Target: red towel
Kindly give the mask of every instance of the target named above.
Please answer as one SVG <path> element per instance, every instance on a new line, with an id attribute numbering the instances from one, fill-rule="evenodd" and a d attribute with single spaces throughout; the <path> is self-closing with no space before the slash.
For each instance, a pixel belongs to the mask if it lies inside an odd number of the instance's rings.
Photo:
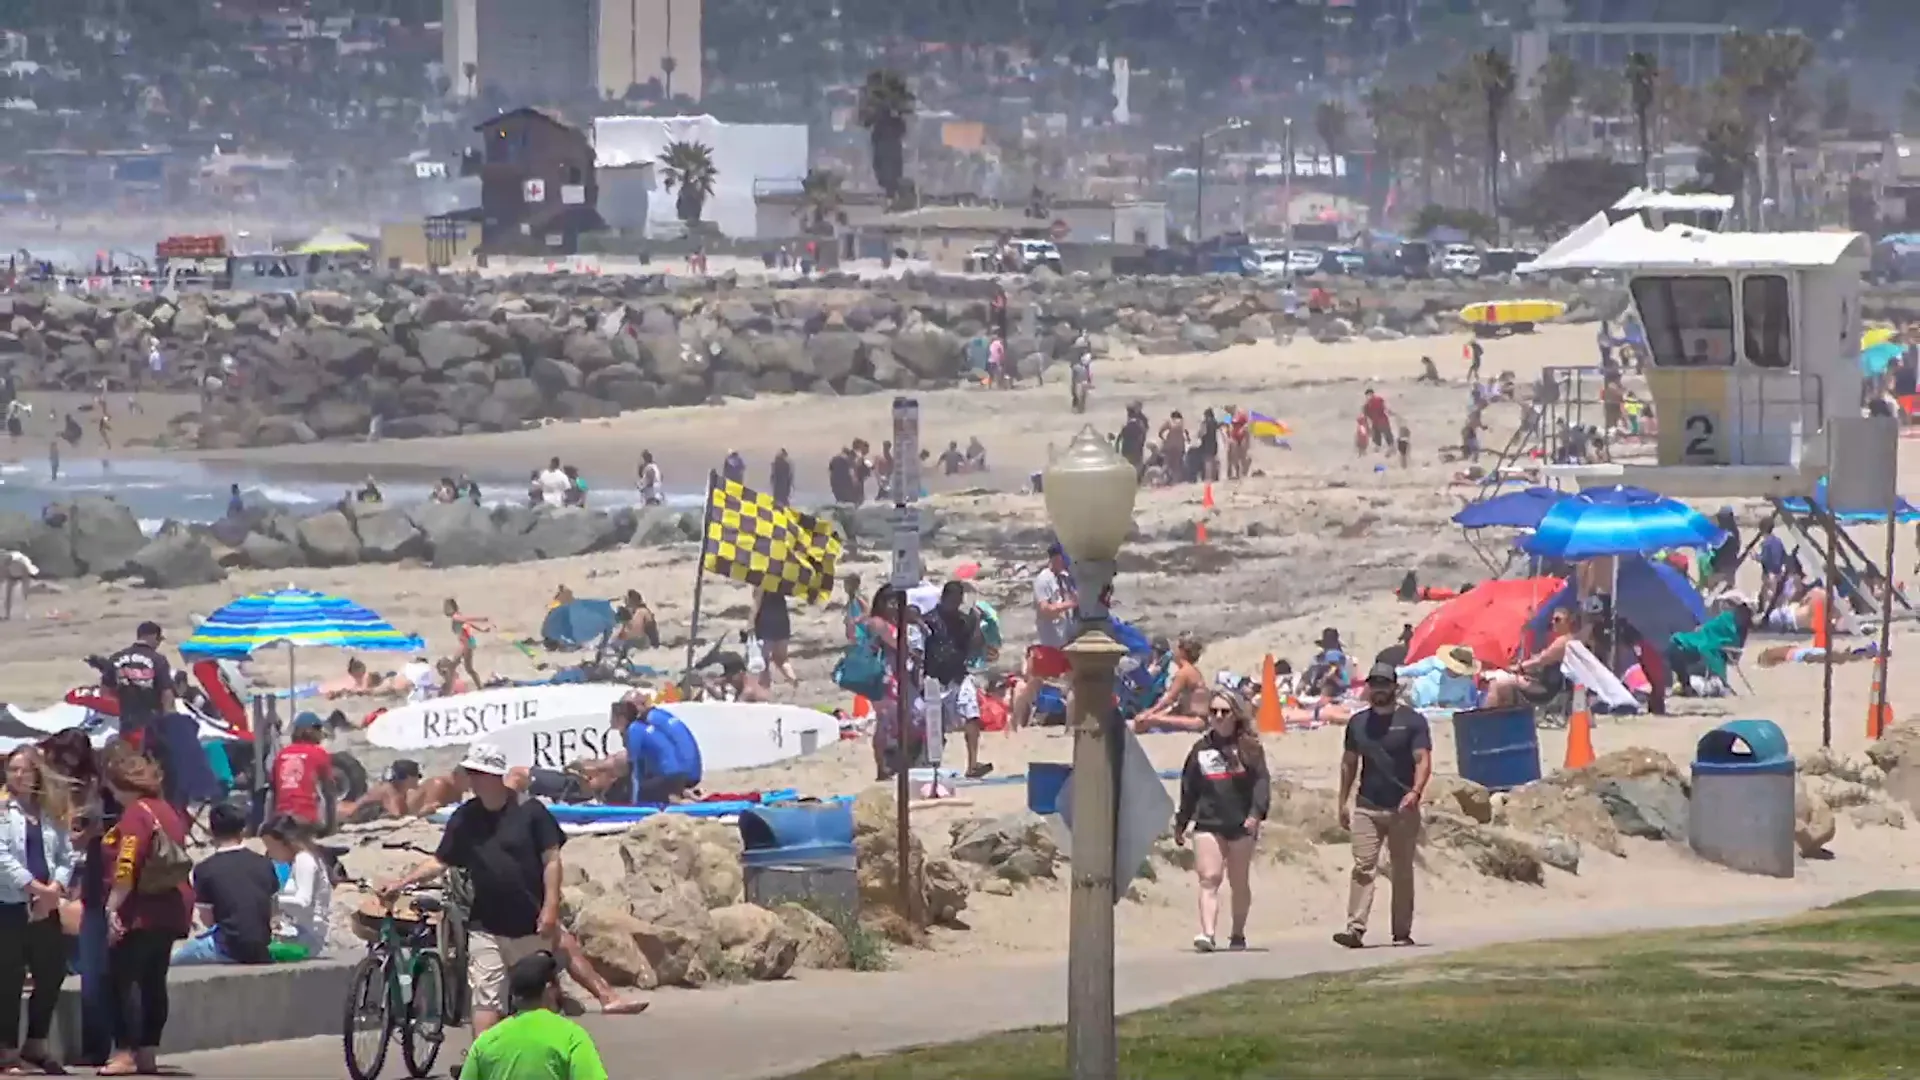
<path id="1" fill-rule="evenodd" d="M 758 791 L 742 792 L 723 792 L 703 793 L 698 801 L 706 803 L 721 802 L 742 802 L 758 804 L 762 801 L 762 793 Z"/>

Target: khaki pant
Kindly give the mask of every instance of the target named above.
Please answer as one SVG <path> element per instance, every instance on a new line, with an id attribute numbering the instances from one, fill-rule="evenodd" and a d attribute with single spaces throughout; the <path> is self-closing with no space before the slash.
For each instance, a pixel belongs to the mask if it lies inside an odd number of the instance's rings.
<path id="1" fill-rule="evenodd" d="M 1364 935 L 1372 906 L 1375 881 L 1383 845 L 1388 849 L 1389 877 L 1391 888 L 1391 927 L 1394 938 L 1410 937 L 1414 914 L 1415 892 L 1415 854 L 1421 823 L 1419 811 L 1380 810 L 1364 805 L 1355 805 L 1352 816 L 1352 873 L 1348 909 L 1347 930 Z"/>
<path id="2" fill-rule="evenodd" d="M 553 948 L 548 940 L 537 935 L 514 938 L 496 936 L 474 927 L 468 930 L 468 978 L 471 1008 L 475 1011 L 485 1011 L 504 1016 L 509 1010 L 509 998 L 507 982 L 508 969 L 516 962 L 538 951 Z"/>

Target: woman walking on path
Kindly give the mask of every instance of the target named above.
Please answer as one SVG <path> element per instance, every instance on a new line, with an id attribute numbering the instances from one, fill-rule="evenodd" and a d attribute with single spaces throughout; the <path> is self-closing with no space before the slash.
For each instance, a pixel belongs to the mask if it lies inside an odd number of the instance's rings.
<path id="1" fill-rule="evenodd" d="M 69 838 L 69 807 L 65 782 L 51 776 L 40 750 L 26 745 L 6 757 L 5 784 L 9 798 L 0 825 L 0 1002 L 18 1003 L 29 972 L 34 984 L 28 1005 L 26 1043 L 19 1042 L 19 1006 L 0 1010 L 0 1072 L 15 1071 L 24 1064 L 54 1076 L 64 1071 L 50 1053 L 47 1042 L 67 971 L 66 948 L 59 908 L 74 871 L 74 855 Z"/>
<path id="2" fill-rule="evenodd" d="M 1184 846 L 1189 826 L 1194 830 L 1200 931 L 1192 941 L 1197 952 L 1214 951 L 1220 888 L 1224 877 L 1232 891 L 1229 949 L 1245 949 L 1245 924 L 1250 910 L 1250 866 L 1259 828 L 1270 807 L 1269 773 L 1260 740 L 1250 731 L 1245 704 L 1235 694 L 1216 692 L 1208 701 L 1208 728 L 1191 749 L 1184 764 L 1174 835 L 1175 844 Z"/>
<path id="3" fill-rule="evenodd" d="M 115 744 L 104 771 L 107 787 L 123 808 L 118 823 L 106 838 L 114 857 L 111 888 L 107 901 L 109 924 L 109 973 L 118 1003 L 114 1021 L 114 1052 L 98 1076 L 148 1075 L 158 1072 L 157 1055 L 169 1014 L 168 979 L 173 943 L 190 935 L 193 897 L 188 881 L 193 865 L 186 849 L 187 833 L 182 817 L 161 797 L 162 777 L 158 765 L 126 744 Z"/>

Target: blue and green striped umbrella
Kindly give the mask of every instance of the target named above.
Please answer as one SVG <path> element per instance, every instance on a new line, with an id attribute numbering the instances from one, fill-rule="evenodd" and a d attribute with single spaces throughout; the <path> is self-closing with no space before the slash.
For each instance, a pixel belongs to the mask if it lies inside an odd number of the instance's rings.
<path id="1" fill-rule="evenodd" d="M 425 643 L 417 636 L 404 634 L 374 612 L 344 598 L 306 590 L 292 588 L 242 597 L 214 611 L 179 648 L 183 656 L 238 659 L 248 657 L 259 649 L 282 644 L 298 648 L 329 647 L 361 651 L 421 652 Z"/>

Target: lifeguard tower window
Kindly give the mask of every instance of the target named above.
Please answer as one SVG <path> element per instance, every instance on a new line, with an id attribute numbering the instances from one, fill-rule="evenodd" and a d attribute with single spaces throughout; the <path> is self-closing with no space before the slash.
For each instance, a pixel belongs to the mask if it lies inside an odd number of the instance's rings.
<path id="1" fill-rule="evenodd" d="M 1742 280 L 1742 314 L 1744 355 L 1749 364 L 1770 368 L 1787 368 L 1792 363 L 1789 290 L 1786 278 L 1780 275 L 1754 275 Z"/>
<path id="2" fill-rule="evenodd" d="M 1731 366 L 1735 360 L 1733 291 L 1731 281 L 1722 277 L 1696 276 L 1650 276 L 1633 278 L 1630 287 L 1643 324 L 1654 364 L 1661 367 Z"/>

